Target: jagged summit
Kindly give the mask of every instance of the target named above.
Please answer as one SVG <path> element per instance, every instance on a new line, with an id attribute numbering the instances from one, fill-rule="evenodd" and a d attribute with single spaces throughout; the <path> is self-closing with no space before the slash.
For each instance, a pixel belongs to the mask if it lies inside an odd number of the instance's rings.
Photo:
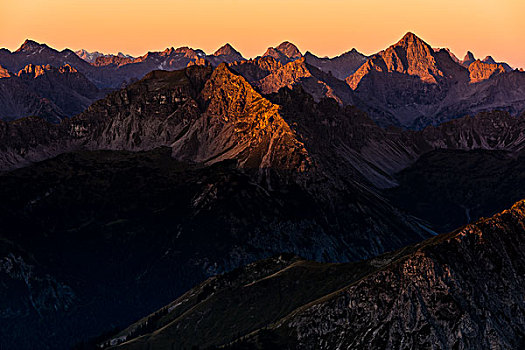
<path id="1" fill-rule="evenodd" d="M 225 55 L 238 55 L 242 57 L 242 56 L 231 44 L 227 43 L 225 44 L 214 52 L 213 54 L 214 56 Z"/>
<path id="2" fill-rule="evenodd" d="M 486 56 L 482 61 L 482 62 L 492 64 L 496 64 L 496 62 L 493 58 L 493 57 L 489 55 L 490 56 Z"/>
<path id="3" fill-rule="evenodd" d="M 11 76 L 8 70 L 1 66 L 0 67 L 0 79 L 3 78 L 7 78 Z"/>
<path id="4" fill-rule="evenodd" d="M 429 45 L 419 37 L 413 33 L 412 32 L 408 32 L 393 46 L 407 46 L 417 44 L 423 44 L 430 47 L 430 45 Z"/>
<path id="5" fill-rule="evenodd" d="M 84 49 L 80 49 L 80 50 L 75 51 L 75 54 L 86 62 L 91 63 L 95 62 L 98 57 L 101 57 L 105 56 L 102 52 L 96 51 L 90 52 Z"/>
<path id="6" fill-rule="evenodd" d="M 275 48 L 285 55 L 289 58 L 292 59 L 300 58 L 302 55 L 297 46 L 292 43 L 288 41 L 285 41 Z"/>
<path id="7" fill-rule="evenodd" d="M 457 63 L 461 63 L 461 60 L 448 48 L 442 48 L 440 49 L 435 49 L 436 52 L 443 50 L 448 53 L 448 54 L 453 61 Z"/>
<path id="8" fill-rule="evenodd" d="M 465 56 L 461 62 L 462 65 L 468 68 L 468 66 L 472 63 L 476 61 L 476 59 L 474 55 L 471 51 L 467 51 L 466 55 Z"/>
<path id="9" fill-rule="evenodd" d="M 282 63 L 286 63 L 297 59 L 303 56 L 302 55 L 298 48 L 292 43 L 288 41 L 285 41 L 276 47 L 269 47 L 263 56 L 269 56 L 273 57 L 278 60 Z"/>
<path id="10" fill-rule="evenodd" d="M 443 76 L 443 73 L 438 66 L 435 55 L 436 54 L 432 47 L 411 32 L 408 32 L 395 44 L 373 56 L 364 64 L 351 76 L 346 79 L 351 88 L 355 90 L 358 86 L 363 78 L 371 72 L 394 72 L 414 76 L 418 76 L 423 82 L 436 84 L 439 78 Z"/>
<path id="11" fill-rule="evenodd" d="M 508 63 L 504 62 L 497 62 L 492 56 L 488 55 L 483 60 L 479 60 L 480 62 L 491 65 L 501 65 L 506 73 L 512 71 L 512 68 Z M 471 51 L 468 51 L 462 61 L 460 61 L 460 64 L 467 68 L 478 60 Z"/>
<path id="12" fill-rule="evenodd" d="M 475 60 L 475 56 L 474 55 L 471 51 L 467 51 L 467 52 L 463 60 L 464 61 L 471 60 Z"/>
<path id="13" fill-rule="evenodd" d="M 320 58 L 308 51 L 304 55 L 307 63 L 341 80 L 344 80 L 353 73 L 369 58 L 354 48 L 353 49 L 335 57 L 330 58 L 326 57 Z"/>
<path id="14" fill-rule="evenodd" d="M 14 52 L 27 52 L 34 51 L 40 49 L 49 48 L 46 44 L 42 44 L 30 39 L 26 39 L 22 45 Z"/>

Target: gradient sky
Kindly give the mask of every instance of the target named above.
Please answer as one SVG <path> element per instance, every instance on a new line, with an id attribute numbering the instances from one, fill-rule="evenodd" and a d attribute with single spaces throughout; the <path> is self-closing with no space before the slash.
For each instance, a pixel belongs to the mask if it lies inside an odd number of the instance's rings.
<path id="1" fill-rule="evenodd" d="M 211 53 L 228 41 L 246 57 L 254 57 L 263 53 L 268 46 L 274 46 L 285 40 L 293 41 L 303 52 L 308 50 L 320 56 L 335 56 L 354 47 L 366 54 L 372 54 L 396 42 L 406 31 L 412 31 L 434 47 L 448 47 L 461 58 L 470 49 L 479 59 L 491 54 L 496 60 L 503 60 L 515 67 L 525 67 L 525 0 L 364 0 L 360 1 L 344 0 L 170 0 L 0 0 L 0 46 L 15 50 L 27 38 L 46 43 L 55 48 L 87 49 L 113 53 L 120 51 L 136 55 L 169 47 L 190 46 Z"/>

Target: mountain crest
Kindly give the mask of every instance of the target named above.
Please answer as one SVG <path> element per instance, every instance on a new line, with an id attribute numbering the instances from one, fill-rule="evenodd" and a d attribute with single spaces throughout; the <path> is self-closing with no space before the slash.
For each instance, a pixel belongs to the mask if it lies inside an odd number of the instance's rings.
<path id="1" fill-rule="evenodd" d="M 213 56 L 226 55 L 237 55 L 242 56 L 233 46 L 228 43 L 227 43 L 214 52 Z"/>
<path id="2" fill-rule="evenodd" d="M 393 46 L 399 46 L 406 47 L 414 45 L 424 45 L 428 47 L 431 47 L 428 44 L 412 32 L 408 32 Z"/>
<path id="3" fill-rule="evenodd" d="M 411 32 L 408 32 L 395 44 L 373 56 L 352 75 L 345 79 L 351 88 L 355 90 L 363 78 L 371 71 L 384 72 L 393 72 L 417 76 L 425 83 L 429 83 L 436 84 L 438 78 L 443 77 L 443 73 L 438 66 L 434 51 L 431 46 Z"/>
<path id="4" fill-rule="evenodd" d="M 298 48 L 290 42 L 286 41 L 275 47 L 269 47 L 263 56 L 270 56 L 276 59 L 282 63 L 286 63 L 302 57 L 302 55 Z"/>
<path id="5" fill-rule="evenodd" d="M 302 55 L 297 46 L 292 43 L 288 41 L 285 41 L 275 48 L 286 56 L 291 59 L 296 59 L 301 57 Z"/>
<path id="6" fill-rule="evenodd" d="M 461 62 L 462 65 L 467 68 L 469 67 L 469 65 L 476 61 L 476 59 L 474 55 L 471 51 L 467 51 L 467 52 L 464 58 Z"/>
<path id="7" fill-rule="evenodd" d="M 489 55 L 490 56 L 486 56 L 482 61 L 482 62 L 492 64 L 496 64 L 496 62 L 493 58 L 493 57 Z"/>
<path id="8" fill-rule="evenodd" d="M 14 52 L 29 52 L 39 50 L 43 50 L 44 48 L 48 48 L 48 46 L 44 44 L 41 44 L 35 41 L 30 39 L 26 39 L 22 45 Z"/>
<path id="9" fill-rule="evenodd" d="M 471 51 L 467 51 L 467 52 L 463 60 L 464 61 L 474 61 L 476 60 L 474 55 Z"/>
<path id="10" fill-rule="evenodd" d="M 164 51 L 163 50 L 161 54 L 165 56 L 170 56 L 175 52 L 175 48 L 173 47 L 168 47 L 170 48 L 166 48 Z"/>

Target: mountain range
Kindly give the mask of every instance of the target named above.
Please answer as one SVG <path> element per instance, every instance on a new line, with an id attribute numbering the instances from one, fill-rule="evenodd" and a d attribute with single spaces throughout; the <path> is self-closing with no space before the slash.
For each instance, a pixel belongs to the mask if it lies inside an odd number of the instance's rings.
<path id="1" fill-rule="evenodd" d="M 55 49 L 27 40 L 18 51 L 0 50 L 0 177 L 0 306 L 1 348 L 50 349 L 117 347 L 133 349 L 166 348 L 409 348 L 484 348 L 500 343 L 504 349 L 523 346 L 523 224 L 525 189 L 522 161 L 525 154 L 525 73 L 487 59 L 461 62 L 445 49 L 436 50 L 410 32 L 397 43 L 370 57 L 353 50 L 334 58 L 319 58 L 287 42 L 268 49 L 261 57 L 246 59 L 228 43 L 211 55 L 185 46 L 135 57 Z"/>
<path id="2" fill-rule="evenodd" d="M 1 75 L 8 79 L 29 64 L 59 67 L 68 64 L 101 90 L 117 89 L 143 77 L 153 69 L 176 70 L 192 65 L 211 65 L 215 67 L 222 63 L 231 65 L 263 94 L 275 92 L 281 87 L 301 85 L 317 98 L 330 97 L 343 105 L 354 105 L 367 112 L 375 122 L 383 126 L 393 125 L 413 129 L 419 129 L 463 116 L 497 109 L 507 111 L 514 115 L 520 114 L 525 108 L 523 99 L 524 73 L 513 69 L 504 62 L 497 63 L 490 55 L 482 61 L 475 59 L 472 53 L 468 52 L 464 60 L 460 60 L 447 49 L 434 49 L 413 33 L 407 33 L 400 41 L 377 54 L 366 56 L 354 49 L 335 58 L 320 58 L 307 51 L 304 56 L 295 45 L 289 42 L 284 42 L 277 46 L 268 48 L 262 56 L 247 60 L 228 43 L 210 55 L 201 50 L 187 47 L 169 48 L 161 52 L 150 52 L 137 58 L 122 54 L 109 55 L 81 50 L 74 52 L 68 49 L 59 52 L 45 45 L 28 40 L 15 52 L 4 49 L 0 50 Z M 56 116 L 48 117 L 50 107 L 41 109 L 35 108 L 25 108 L 12 115 L 16 118 L 32 115 L 38 115 L 56 123 Z M 73 97 L 70 103 L 77 106 L 76 111 L 86 107 Z M 75 112 L 68 112 L 66 116 L 73 116 Z"/>

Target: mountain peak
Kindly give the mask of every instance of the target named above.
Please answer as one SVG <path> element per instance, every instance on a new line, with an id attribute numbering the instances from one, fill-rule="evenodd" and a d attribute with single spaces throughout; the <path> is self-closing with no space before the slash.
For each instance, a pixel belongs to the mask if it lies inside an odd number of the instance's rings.
<path id="1" fill-rule="evenodd" d="M 47 48 L 47 45 L 43 44 L 41 44 L 35 41 L 30 39 L 26 39 L 19 49 L 14 52 L 28 52 L 37 50 Z"/>
<path id="2" fill-rule="evenodd" d="M 285 41 L 276 47 L 269 47 L 265 53 L 264 53 L 263 57 L 270 56 L 276 59 L 282 63 L 286 63 L 302 57 L 301 53 L 295 45 L 287 41 Z"/>
<path id="3" fill-rule="evenodd" d="M 233 48 L 233 46 L 228 43 L 226 43 L 216 51 L 215 52 L 213 55 L 215 56 L 224 55 L 235 55 L 242 56 L 237 50 Z"/>
<path id="4" fill-rule="evenodd" d="M 171 55 L 175 52 L 175 48 L 173 47 L 167 47 L 161 54 L 166 56 L 170 56 Z M 187 48 L 185 48 L 189 50 L 191 49 Z"/>
<path id="5" fill-rule="evenodd" d="M 408 32 L 395 44 L 373 56 L 352 75 L 346 79 L 349 86 L 355 90 L 366 75 L 372 71 L 381 72 L 394 72 L 414 76 L 418 76 L 422 82 L 436 84 L 444 75 L 439 67 L 434 50 L 431 46 L 418 37 L 413 32 Z"/>
<path id="6" fill-rule="evenodd" d="M 486 56 L 482 61 L 482 62 L 490 64 L 496 64 L 496 62 L 493 58 L 493 57 L 489 55 L 490 56 Z"/>
<path id="7" fill-rule="evenodd" d="M 474 55 L 471 51 L 467 51 L 467 52 L 463 60 L 464 62 L 467 61 L 474 61 L 476 60 Z"/>
<path id="8" fill-rule="evenodd" d="M 457 63 L 461 63 L 461 60 L 448 48 L 443 48 L 439 49 L 436 49 L 437 53 L 438 52 L 442 50 L 448 53 L 448 54 L 453 61 Z"/>
<path id="9" fill-rule="evenodd" d="M 407 32 L 394 46 L 401 46 L 405 47 L 416 44 L 422 44 L 426 46 L 430 46 L 415 34 L 411 32 Z"/>
<path id="10" fill-rule="evenodd" d="M 301 57 L 302 55 L 297 46 L 292 43 L 288 41 L 285 41 L 275 48 L 282 53 L 287 57 L 291 59 L 295 59 Z"/>

